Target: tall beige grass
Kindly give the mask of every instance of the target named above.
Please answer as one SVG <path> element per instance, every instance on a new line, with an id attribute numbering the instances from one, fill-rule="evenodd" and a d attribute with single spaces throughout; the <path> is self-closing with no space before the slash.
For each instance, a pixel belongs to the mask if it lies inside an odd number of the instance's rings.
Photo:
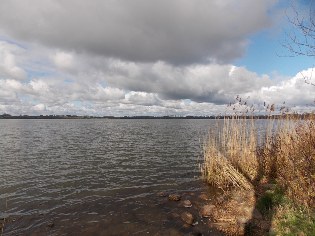
<path id="1" fill-rule="evenodd" d="M 257 135 L 255 127 L 255 123 L 253 119 L 248 120 L 237 117 L 233 117 L 230 119 L 224 119 L 223 124 L 219 120 L 215 129 L 210 133 L 208 141 L 204 146 L 204 162 L 201 168 L 203 178 L 209 183 L 220 188 L 232 187 L 236 187 L 244 189 L 251 189 L 252 187 L 251 181 L 253 181 L 257 175 L 258 163 L 256 152 L 257 140 Z"/>
<path id="2" fill-rule="evenodd" d="M 245 119 L 236 116 L 231 118 L 226 118 L 223 122 L 218 121 L 216 128 L 211 131 L 208 139 L 204 146 L 204 161 L 201 167 L 202 176 L 208 183 L 221 188 L 227 188 L 234 187 L 244 189 L 248 189 L 255 188 L 263 179 L 271 181 L 276 181 L 285 191 L 290 198 L 299 203 L 309 207 L 315 205 L 315 120 L 314 116 L 310 116 L 306 119 L 297 118 L 293 116 L 287 116 L 280 119 L 267 119 L 264 128 L 264 136 L 259 135 L 257 128 L 257 120 L 253 119 Z"/>
<path id="3" fill-rule="evenodd" d="M 315 120 L 314 117 L 308 120 L 296 120 L 284 123 L 279 129 L 275 140 L 276 154 L 276 165 L 277 181 L 286 191 L 289 197 L 297 202 L 306 206 L 315 206 Z"/>

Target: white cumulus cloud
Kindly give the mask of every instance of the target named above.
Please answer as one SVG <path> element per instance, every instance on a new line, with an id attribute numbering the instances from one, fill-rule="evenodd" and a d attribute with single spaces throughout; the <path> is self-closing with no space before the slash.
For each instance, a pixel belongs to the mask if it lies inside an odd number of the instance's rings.
<path id="1" fill-rule="evenodd" d="M 16 58 L 16 54 L 18 54 L 22 53 L 23 49 L 12 44 L 7 43 L 1 40 L 0 45 L 0 77 L 5 78 L 10 78 L 20 80 L 24 80 L 26 77 L 26 73 L 22 68 L 17 65 Z"/>

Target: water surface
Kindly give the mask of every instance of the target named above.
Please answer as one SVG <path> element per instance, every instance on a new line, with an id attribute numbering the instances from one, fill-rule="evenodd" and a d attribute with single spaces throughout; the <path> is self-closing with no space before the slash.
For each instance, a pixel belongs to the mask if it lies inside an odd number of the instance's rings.
<path id="1" fill-rule="evenodd" d="M 0 120 L 0 218 L 7 217 L 12 220 L 5 227 L 4 235 L 23 235 L 27 234 L 38 235 L 145 235 L 161 235 L 176 232 L 187 233 L 189 229 L 182 229 L 180 224 L 174 222 L 171 216 L 176 205 L 156 196 L 159 191 L 175 192 L 192 196 L 208 189 L 200 179 L 198 160 L 201 156 L 202 142 L 214 121 L 210 120 L 127 120 L 87 119 L 85 120 Z"/>

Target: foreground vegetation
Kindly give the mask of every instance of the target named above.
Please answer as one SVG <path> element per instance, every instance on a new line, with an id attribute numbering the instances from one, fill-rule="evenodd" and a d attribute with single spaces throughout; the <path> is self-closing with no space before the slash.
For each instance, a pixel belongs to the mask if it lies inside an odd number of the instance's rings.
<path id="1" fill-rule="evenodd" d="M 257 229 L 256 219 L 248 220 L 244 226 L 243 233 L 256 235 L 260 234 L 281 235 L 315 235 L 315 116 L 309 116 L 305 119 L 284 116 L 282 120 L 268 119 L 265 123 L 252 119 L 245 119 L 236 116 L 217 123 L 217 127 L 210 132 L 208 140 L 204 147 L 204 162 L 201 167 L 203 178 L 210 184 L 222 189 L 227 194 L 237 189 L 244 192 L 252 191 L 256 195 L 253 204 L 253 212 L 258 210 L 264 220 L 270 220 L 269 228 L 264 231 Z"/>

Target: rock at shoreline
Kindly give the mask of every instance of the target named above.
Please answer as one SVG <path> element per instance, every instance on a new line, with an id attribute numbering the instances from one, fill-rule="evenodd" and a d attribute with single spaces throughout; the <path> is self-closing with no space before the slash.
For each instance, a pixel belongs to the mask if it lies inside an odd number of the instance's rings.
<path id="1" fill-rule="evenodd" d="M 210 217 L 215 207 L 215 205 L 206 205 L 202 207 L 200 211 L 200 215 L 205 218 Z"/>
<path id="2" fill-rule="evenodd" d="M 185 200 L 183 203 L 184 207 L 188 208 L 192 207 L 192 204 L 190 200 Z"/>
<path id="3" fill-rule="evenodd" d="M 193 225 L 194 221 L 194 218 L 192 214 L 188 212 L 185 212 L 181 214 L 181 218 L 185 223 L 189 225 Z"/>
<path id="4" fill-rule="evenodd" d="M 170 194 L 168 197 L 169 200 L 172 201 L 180 201 L 181 200 L 181 196 L 178 194 Z"/>

